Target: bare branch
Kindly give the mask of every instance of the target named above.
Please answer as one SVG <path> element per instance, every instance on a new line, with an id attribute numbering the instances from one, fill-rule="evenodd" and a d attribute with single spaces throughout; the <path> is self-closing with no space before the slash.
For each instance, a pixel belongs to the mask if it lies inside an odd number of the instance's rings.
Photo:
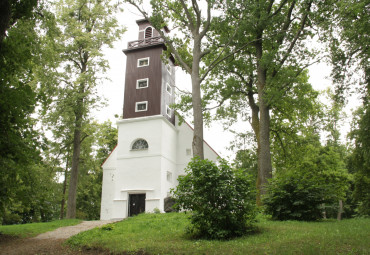
<path id="1" fill-rule="evenodd" d="M 202 31 L 200 33 L 200 38 L 203 38 L 208 31 L 210 26 L 211 20 L 211 5 L 208 0 L 207 3 L 208 3 L 207 8 L 207 20 Z"/>
<path id="2" fill-rule="evenodd" d="M 196 29 L 195 27 L 196 33 L 199 33 L 199 31 L 201 24 L 201 10 L 200 10 L 198 5 L 197 0 L 192 0 L 192 5 L 196 14 L 197 17 L 196 22 Z"/>
<path id="3" fill-rule="evenodd" d="M 270 1 L 269 5 L 267 9 L 267 13 L 270 13 L 273 5 L 275 1 L 274 0 L 270 0 Z"/>
<path id="4" fill-rule="evenodd" d="M 279 71 L 284 64 L 286 60 L 287 60 L 295 45 L 298 39 L 305 27 L 308 17 L 308 12 L 311 8 L 312 1 L 310 1 L 307 6 L 307 10 L 306 11 L 303 15 L 301 24 L 294 38 L 285 54 L 285 55 L 281 61 L 280 59 L 279 66 L 277 69 L 275 69 L 272 75 L 275 76 Z"/>
<path id="5" fill-rule="evenodd" d="M 180 0 L 180 2 L 185 12 L 186 16 L 189 21 L 189 25 L 188 26 L 192 33 L 194 33 L 195 26 L 193 22 L 193 20 L 188 8 L 187 7 L 184 1 L 185 0 Z"/>
<path id="6" fill-rule="evenodd" d="M 174 86 L 177 90 L 184 94 L 191 95 L 192 93 L 188 91 L 181 90 L 178 86 Z"/>
<path id="7" fill-rule="evenodd" d="M 296 43 L 298 39 L 305 27 L 306 21 L 307 23 L 308 15 L 308 11 L 309 11 L 311 7 L 312 2 L 311 0 L 308 4 L 307 9 L 304 15 L 303 16 L 301 24 L 299 30 L 298 30 L 285 55 L 281 61 L 280 60 L 280 64 L 279 62 L 280 68 L 282 66 L 289 56 Z"/>
<path id="8" fill-rule="evenodd" d="M 83 69 L 82 68 L 79 62 L 77 61 L 67 54 L 66 55 L 67 59 L 74 63 L 79 70 Z"/>
<path id="9" fill-rule="evenodd" d="M 228 54 L 221 58 L 221 56 L 232 41 L 237 31 L 237 29 L 236 29 L 233 36 L 230 39 L 228 43 L 224 46 L 222 50 L 219 54 L 212 62 L 200 80 L 201 82 L 206 78 L 210 71 L 212 71 L 218 64 L 236 53 L 240 52 L 242 50 L 249 45 L 259 40 L 253 40 L 236 49 L 232 51 Z"/>
<path id="10" fill-rule="evenodd" d="M 317 60 L 310 63 L 308 63 L 302 67 L 298 69 L 294 76 L 295 78 L 297 77 L 305 70 L 310 66 L 316 63 L 318 63 L 325 57 L 322 57 L 318 59 Z M 274 94 L 267 100 L 266 101 L 268 106 L 270 106 L 273 101 L 274 103 L 275 98 L 279 96 Z M 285 90 L 283 91 L 286 92 L 290 90 L 291 88 L 291 83 L 287 83 L 281 87 L 281 90 Z"/>
<path id="11" fill-rule="evenodd" d="M 282 7 L 286 4 L 288 0 L 285 0 L 281 2 L 278 8 L 274 13 L 269 16 L 272 17 L 276 15 L 281 11 Z M 292 4 L 293 5 L 295 4 L 295 0 Z"/>
<path id="12" fill-rule="evenodd" d="M 293 2 L 290 7 L 287 15 L 286 20 L 282 28 L 281 32 L 281 36 L 277 42 L 277 47 L 279 47 L 282 43 L 284 40 L 286 36 L 287 31 L 290 25 L 293 20 L 292 21 L 291 17 L 295 4 L 295 2 Z M 274 49 L 276 48 L 275 46 Z"/>

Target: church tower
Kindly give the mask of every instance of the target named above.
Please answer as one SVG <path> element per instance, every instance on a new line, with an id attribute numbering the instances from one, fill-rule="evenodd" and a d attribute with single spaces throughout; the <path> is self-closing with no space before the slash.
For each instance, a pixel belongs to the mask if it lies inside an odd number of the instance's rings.
<path id="1" fill-rule="evenodd" d="M 147 20 L 138 20 L 137 24 L 139 28 L 138 40 L 129 42 L 127 48 L 123 51 L 127 58 L 123 110 L 123 118 L 117 121 L 118 133 L 118 144 L 103 164 L 103 174 L 101 208 L 101 219 L 123 219 L 144 212 L 153 212 L 154 210 L 162 212 L 169 211 L 166 203 L 169 199 L 171 189 L 177 186 L 177 178 L 185 173 L 185 169 L 192 156 L 193 129 L 186 123 L 179 125 L 174 112 L 170 107 L 175 101 L 175 71 L 173 58 L 163 61 L 163 52 L 166 48 L 164 41 Z M 216 152 L 205 143 L 205 158 L 216 161 L 218 156 Z M 169 33 L 168 29 L 164 28 L 163 33 Z"/>
<path id="2" fill-rule="evenodd" d="M 125 84 L 124 104 L 123 111 L 123 119 L 127 119 L 147 116 L 160 115 L 165 116 L 170 122 L 174 124 L 175 118 L 175 114 L 169 106 L 175 102 L 175 95 L 174 91 L 175 79 L 174 59 L 170 58 L 166 64 L 162 62 L 161 55 L 166 48 L 163 40 L 158 33 L 150 24 L 147 20 L 137 20 L 139 28 L 138 40 L 134 41 L 128 43 L 128 47 L 123 51 L 127 57 Z M 165 28 L 163 32 L 167 33 L 169 29 Z"/>

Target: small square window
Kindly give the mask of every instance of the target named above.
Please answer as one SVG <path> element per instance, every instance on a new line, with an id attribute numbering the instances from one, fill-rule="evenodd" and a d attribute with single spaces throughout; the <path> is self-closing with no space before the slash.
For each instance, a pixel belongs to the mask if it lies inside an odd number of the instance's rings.
<path id="1" fill-rule="evenodd" d="M 147 111 L 148 102 L 146 101 L 142 101 L 144 102 L 136 102 L 135 111 L 136 112 Z"/>
<path id="2" fill-rule="evenodd" d="M 149 57 L 146 58 L 138 59 L 137 67 L 140 67 L 149 66 Z"/>
<path id="3" fill-rule="evenodd" d="M 172 68 L 168 63 L 166 66 L 167 71 L 171 74 L 172 74 Z"/>
<path id="4" fill-rule="evenodd" d="M 186 149 L 186 155 L 189 156 L 191 155 L 191 149 L 187 148 L 189 149 Z"/>
<path id="5" fill-rule="evenodd" d="M 170 86 L 167 82 L 166 86 L 166 90 L 171 96 L 172 94 L 172 89 L 171 84 Z"/>
<path id="6" fill-rule="evenodd" d="M 167 172 L 167 181 L 172 182 L 172 173 L 168 171 Z"/>
<path id="7" fill-rule="evenodd" d="M 172 114 L 172 109 L 168 106 L 166 106 L 166 113 L 170 118 Z"/>
<path id="8" fill-rule="evenodd" d="M 148 78 L 144 79 L 137 80 L 136 88 L 138 89 L 147 88 L 148 86 L 148 82 L 149 84 Z"/>

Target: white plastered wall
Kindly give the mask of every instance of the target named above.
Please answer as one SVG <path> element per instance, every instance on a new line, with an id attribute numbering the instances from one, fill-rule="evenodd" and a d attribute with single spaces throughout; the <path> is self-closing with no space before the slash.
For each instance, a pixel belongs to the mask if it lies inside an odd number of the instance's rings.
<path id="1" fill-rule="evenodd" d="M 145 206 L 146 212 L 153 212 L 156 207 L 163 213 L 164 207 L 164 198 L 168 196 L 170 189 L 176 187 L 178 175 L 185 175 L 184 169 L 192 157 L 191 147 L 193 136 L 193 130 L 186 122 L 179 126 L 176 119 L 176 126 L 173 126 L 164 116 L 159 115 L 147 117 L 121 120 L 117 121 L 118 129 L 118 145 L 103 165 L 103 185 L 101 209 L 101 219 L 120 219 L 128 217 L 128 204 L 129 194 L 133 194 L 146 193 L 146 201 Z M 133 143 L 137 138 L 145 139 L 149 146 L 147 150 L 130 150 Z M 218 155 L 205 143 L 204 145 L 205 157 L 216 162 Z M 170 179 L 166 178 L 168 173 L 172 175 Z M 190 150 L 190 154 L 187 154 L 187 150 Z"/>

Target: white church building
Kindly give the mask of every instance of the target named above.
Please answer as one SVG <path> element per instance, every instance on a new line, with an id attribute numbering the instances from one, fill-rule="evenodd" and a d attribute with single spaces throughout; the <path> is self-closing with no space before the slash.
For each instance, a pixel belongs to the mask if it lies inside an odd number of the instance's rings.
<path id="1" fill-rule="evenodd" d="M 152 212 L 157 209 L 164 213 L 165 199 L 170 196 L 170 189 L 178 186 L 177 177 L 185 174 L 184 170 L 192 157 L 192 151 L 193 129 L 186 122 L 179 126 L 179 120 L 170 106 L 175 100 L 175 70 L 174 59 L 170 58 L 167 64 L 163 63 L 161 56 L 166 47 L 158 32 L 145 20 L 138 20 L 139 32 L 138 40 L 129 42 L 127 49 L 123 50 L 127 57 L 123 114 L 123 119 L 117 121 L 118 131 L 118 144 L 103 164 L 103 176 L 101 210 L 101 220 L 122 219 L 143 212 Z M 210 160 L 217 161 L 218 154 L 204 141 L 204 156 Z M 166 27 L 163 32 L 169 32 Z"/>

